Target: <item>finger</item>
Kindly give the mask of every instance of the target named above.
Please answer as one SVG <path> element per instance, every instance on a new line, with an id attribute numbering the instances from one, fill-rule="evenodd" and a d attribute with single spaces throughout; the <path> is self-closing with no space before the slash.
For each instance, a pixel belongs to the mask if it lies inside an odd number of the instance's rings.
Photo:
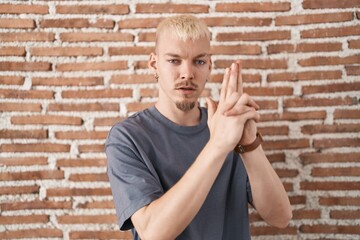
<path id="1" fill-rule="evenodd" d="M 231 69 L 227 68 L 226 67 L 225 72 L 223 79 L 220 95 L 220 102 L 225 102 L 226 96 L 226 91 L 228 83 L 229 76 L 229 72 L 230 70 Z"/>
<path id="2" fill-rule="evenodd" d="M 260 108 L 260 107 L 247 93 L 243 93 L 240 98 L 238 102 L 239 105 L 247 105 L 252 107 L 257 110 L 261 109 Z"/>
<path id="3" fill-rule="evenodd" d="M 230 74 L 229 81 L 226 94 L 226 97 L 231 96 L 232 93 L 237 91 L 238 72 L 238 64 L 236 63 L 232 63 L 230 70 Z"/>
<path id="4" fill-rule="evenodd" d="M 260 114 L 256 111 L 253 109 L 247 112 L 242 115 L 243 118 L 246 119 L 245 123 L 248 120 L 252 119 L 256 121 L 254 122 L 259 122 L 260 120 Z"/>
<path id="5" fill-rule="evenodd" d="M 223 105 L 221 106 L 221 110 L 220 110 L 223 114 L 228 111 L 232 109 L 236 105 L 239 100 L 240 96 L 238 92 L 235 92 L 233 93 L 228 97 L 227 98 Z"/>
<path id="6" fill-rule="evenodd" d="M 243 105 L 235 105 L 234 107 L 224 113 L 225 116 L 236 116 L 241 115 L 249 111 L 253 111 L 252 110 L 256 111 L 257 110 L 252 107 Z"/>
<path id="7" fill-rule="evenodd" d="M 240 60 L 237 60 L 236 62 L 238 66 L 238 77 L 237 86 L 237 90 L 242 96 L 243 92 L 243 86 L 242 71 L 242 64 Z"/>
<path id="8" fill-rule="evenodd" d="M 217 104 L 210 98 L 206 98 L 206 100 L 208 108 L 208 119 L 211 119 L 213 116 L 216 110 L 217 106 Z"/>

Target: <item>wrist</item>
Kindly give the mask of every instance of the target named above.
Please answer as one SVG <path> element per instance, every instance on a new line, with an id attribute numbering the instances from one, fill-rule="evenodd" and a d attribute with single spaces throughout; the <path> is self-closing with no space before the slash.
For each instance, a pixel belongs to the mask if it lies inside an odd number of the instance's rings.
<path id="1" fill-rule="evenodd" d="M 258 132 L 257 131 L 256 138 L 249 144 L 245 144 L 247 145 L 240 144 L 240 142 L 235 146 L 234 151 L 240 154 L 247 152 L 250 152 L 254 150 L 259 147 L 259 146 L 263 141 L 263 139 L 260 133 Z"/>

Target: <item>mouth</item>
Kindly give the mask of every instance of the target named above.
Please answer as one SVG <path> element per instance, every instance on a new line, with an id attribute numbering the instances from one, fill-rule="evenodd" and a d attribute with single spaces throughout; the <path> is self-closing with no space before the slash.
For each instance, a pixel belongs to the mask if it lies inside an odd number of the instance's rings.
<path id="1" fill-rule="evenodd" d="M 196 90 L 196 88 L 185 86 L 183 87 L 178 87 L 174 89 L 180 93 L 180 94 L 187 95 L 194 93 Z"/>

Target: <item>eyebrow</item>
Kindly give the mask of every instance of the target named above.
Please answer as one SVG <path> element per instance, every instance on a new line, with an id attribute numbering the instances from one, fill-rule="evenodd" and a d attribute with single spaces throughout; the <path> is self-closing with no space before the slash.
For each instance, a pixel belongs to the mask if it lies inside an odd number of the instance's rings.
<path id="1" fill-rule="evenodd" d="M 167 53 L 164 55 L 177 58 L 181 58 L 181 56 L 177 54 L 173 53 Z M 202 53 L 198 55 L 193 58 L 200 58 L 205 57 L 209 55 L 208 53 Z"/>

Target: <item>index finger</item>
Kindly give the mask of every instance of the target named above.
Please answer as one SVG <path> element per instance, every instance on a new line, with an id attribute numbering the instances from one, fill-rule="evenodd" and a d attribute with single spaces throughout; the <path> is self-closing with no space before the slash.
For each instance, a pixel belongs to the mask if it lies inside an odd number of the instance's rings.
<path id="1" fill-rule="evenodd" d="M 240 60 L 237 60 L 236 62 L 238 65 L 238 74 L 237 89 L 241 96 L 243 93 L 243 85 L 242 72 L 241 74 L 242 68 L 242 64 Z"/>

